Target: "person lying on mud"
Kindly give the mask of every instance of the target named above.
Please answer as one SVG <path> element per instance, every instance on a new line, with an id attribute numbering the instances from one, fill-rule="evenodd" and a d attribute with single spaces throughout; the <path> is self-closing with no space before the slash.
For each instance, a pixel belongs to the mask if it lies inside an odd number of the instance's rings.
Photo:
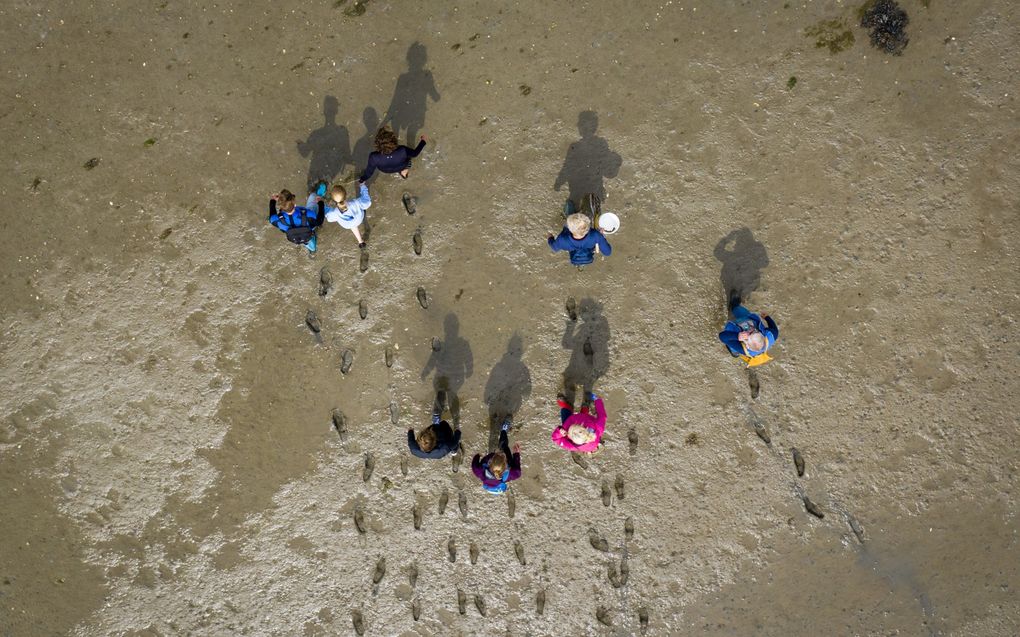
<path id="1" fill-rule="evenodd" d="M 571 265 L 581 266 L 593 263 L 595 252 L 599 252 L 608 257 L 613 250 L 605 237 L 600 231 L 592 228 L 592 218 L 580 212 L 567 215 L 566 224 L 558 236 L 549 232 L 547 241 L 553 252 L 566 250 L 569 254 Z"/>
<path id="2" fill-rule="evenodd" d="M 269 206 L 270 211 L 268 221 L 282 231 L 292 243 L 303 245 L 313 254 L 317 248 L 316 231 L 322 224 L 325 218 L 325 207 L 320 195 L 325 192 L 320 185 L 321 193 L 310 193 L 305 206 L 295 206 L 295 194 L 285 189 L 271 196 Z"/>
<path id="3" fill-rule="evenodd" d="M 377 169 L 385 173 L 398 173 L 403 179 L 407 179 L 412 163 L 412 158 L 417 157 L 424 148 L 427 142 L 425 135 L 421 135 L 418 145 L 413 149 L 399 144 L 398 139 L 394 131 L 387 127 L 382 127 L 377 132 L 374 143 L 376 150 L 369 155 L 366 167 L 359 180 L 359 184 L 367 181 Z"/>
<path id="4" fill-rule="evenodd" d="M 755 314 L 743 307 L 739 296 L 731 295 L 729 305 L 734 319 L 727 322 L 718 337 L 728 348 L 732 356 L 741 358 L 751 368 L 768 362 L 771 358 L 766 352 L 774 346 L 780 332 L 775 322 L 767 313 Z"/>
<path id="5" fill-rule="evenodd" d="M 338 183 L 332 187 L 326 208 L 325 217 L 326 221 L 336 222 L 343 228 L 351 230 L 361 249 L 367 248 L 360 231 L 360 227 L 365 217 L 365 210 L 371 206 L 372 202 L 366 185 L 359 182 L 359 197 L 348 202 L 346 189 Z"/>
<path id="6" fill-rule="evenodd" d="M 447 421 L 442 419 L 445 402 L 445 395 L 441 391 L 436 398 L 432 415 L 432 424 L 416 435 L 413 429 L 408 429 L 408 443 L 411 453 L 419 458 L 430 459 L 438 459 L 450 454 L 456 454 L 460 445 L 461 433 L 459 429 L 454 430 Z"/>
<path id="7" fill-rule="evenodd" d="M 573 406 L 569 404 L 563 394 L 558 394 L 557 403 L 560 408 L 561 424 L 555 428 L 551 435 L 554 443 L 571 452 L 594 453 L 601 449 L 600 441 L 606 426 L 606 413 L 602 399 L 591 392 L 588 397 L 594 404 L 596 415 L 592 417 L 588 404 L 584 405 L 578 413 L 574 413 Z"/>
<path id="8" fill-rule="evenodd" d="M 492 493 L 502 493 L 506 491 L 510 481 L 518 479 L 521 475 L 520 444 L 514 443 L 512 454 L 508 441 L 508 431 L 511 419 L 507 418 L 502 425 L 499 440 L 499 451 L 490 453 L 483 457 L 477 453 L 472 460 L 472 469 L 475 475 L 481 480 L 483 488 Z"/>

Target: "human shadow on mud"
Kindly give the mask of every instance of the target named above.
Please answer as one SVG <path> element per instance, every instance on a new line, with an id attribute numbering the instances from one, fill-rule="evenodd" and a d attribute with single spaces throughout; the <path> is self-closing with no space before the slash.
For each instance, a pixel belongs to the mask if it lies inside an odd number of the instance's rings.
<path id="1" fill-rule="evenodd" d="M 417 137 L 424 125 L 428 97 L 435 102 L 439 101 L 441 96 L 437 90 L 431 70 L 424 69 L 427 58 L 427 48 L 419 42 L 415 42 L 409 48 L 407 53 L 408 71 L 400 75 L 396 83 L 393 96 L 382 123 L 389 124 L 399 137 L 403 130 L 406 134 L 407 145 L 413 148 L 417 143 Z"/>
<path id="2" fill-rule="evenodd" d="M 380 121 L 377 111 L 372 107 L 366 107 L 363 112 L 363 122 L 365 129 L 365 134 L 355 142 L 352 154 L 352 162 L 359 166 L 364 166 L 367 162 L 370 153 L 375 150 L 374 143 L 375 137 L 380 125 Z"/>
<path id="3" fill-rule="evenodd" d="M 602 313 L 603 309 L 602 304 L 592 299 L 586 298 L 581 300 L 578 310 L 578 320 L 567 320 L 561 346 L 571 352 L 570 360 L 563 374 L 563 391 L 568 403 L 575 404 L 576 390 L 579 385 L 583 392 L 582 399 L 594 389 L 595 384 L 608 370 L 610 363 L 608 345 L 610 337 L 610 330 L 608 321 Z"/>
<path id="4" fill-rule="evenodd" d="M 455 313 L 448 313 L 444 321 L 444 337 L 438 345 L 438 349 L 434 348 L 420 376 L 423 381 L 429 374 L 433 374 L 433 387 L 436 392 L 445 391 L 451 416 L 455 427 L 460 427 L 460 402 L 458 393 L 461 386 L 473 374 L 473 357 L 470 345 L 459 333 L 459 321 Z"/>
<path id="5" fill-rule="evenodd" d="M 501 425 L 507 417 L 513 417 L 520 409 L 525 399 L 530 395 L 532 388 L 531 376 L 528 367 L 523 363 L 522 358 L 524 348 L 522 338 L 516 332 L 509 340 L 506 352 L 490 372 L 484 392 L 484 399 L 488 408 L 489 424 L 489 433 L 488 450 L 496 450 Z"/>
<path id="6" fill-rule="evenodd" d="M 765 246 L 755 239 L 751 230 L 746 227 L 732 231 L 720 240 L 714 250 L 714 257 L 722 263 L 721 280 L 724 292 L 728 298 L 735 295 L 746 300 L 749 295 L 759 288 L 761 276 L 761 270 L 768 266 L 769 262 Z"/>
<path id="7" fill-rule="evenodd" d="M 308 191 L 312 191 L 316 183 L 321 180 L 331 183 L 351 161 L 349 135 L 346 128 L 335 123 L 339 108 L 337 97 L 326 95 L 323 103 L 324 125 L 310 132 L 306 140 L 296 142 L 297 148 L 301 156 L 310 159 L 307 181 Z"/>
<path id="8" fill-rule="evenodd" d="M 583 111 L 579 114 L 577 126 L 581 138 L 570 145 L 562 167 L 553 185 L 553 189 L 558 192 L 565 183 L 568 187 L 570 199 L 577 204 L 586 193 L 593 193 L 603 202 L 606 197 L 604 180 L 616 177 L 622 165 L 622 157 L 610 149 L 607 140 L 596 135 L 598 127 L 598 115 L 592 111 Z"/>

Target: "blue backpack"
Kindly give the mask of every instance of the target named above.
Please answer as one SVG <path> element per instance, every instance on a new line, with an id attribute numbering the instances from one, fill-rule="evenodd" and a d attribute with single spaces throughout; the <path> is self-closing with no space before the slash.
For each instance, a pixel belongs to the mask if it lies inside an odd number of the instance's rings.
<path id="1" fill-rule="evenodd" d="M 497 485 L 492 486 L 488 485 L 483 482 L 483 488 L 490 493 L 497 493 L 495 494 L 504 493 L 508 488 L 508 484 L 507 479 L 509 476 L 510 471 L 509 468 L 504 470 L 504 471 L 500 478 L 501 482 Z M 492 475 L 487 465 L 486 464 L 485 471 L 487 475 Z"/>

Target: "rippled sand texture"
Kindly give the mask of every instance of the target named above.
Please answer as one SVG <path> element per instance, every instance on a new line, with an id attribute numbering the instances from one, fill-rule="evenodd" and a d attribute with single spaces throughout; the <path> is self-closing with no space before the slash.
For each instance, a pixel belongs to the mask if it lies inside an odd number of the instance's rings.
<path id="1" fill-rule="evenodd" d="M 41 635 L 594 634 L 719 635 L 1011 635 L 1020 631 L 1017 500 L 1020 448 L 1016 413 L 1020 140 L 1016 106 L 1019 15 L 1016 3 L 902 0 L 910 42 L 897 57 L 872 47 L 853 4 L 837 2 L 438 2 L 9 3 L 0 10 L 3 58 L 0 268 L 2 393 L 0 397 L 0 635 Z M 431 140 L 406 181 L 387 174 L 373 178 L 368 263 L 362 263 L 352 235 L 334 225 L 323 230 L 314 260 L 265 223 L 268 194 L 327 176 L 354 180 L 380 122 Z M 544 246 L 566 196 L 601 190 L 622 221 L 612 256 L 579 272 Z M 715 338 L 725 318 L 724 285 L 742 289 L 750 308 L 771 312 L 782 330 L 774 361 L 757 372 L 761 395 L 752 400 L 748 375 Z M 599 391 L 610 411 L 604 451 L 576 462 L 549 441 L 563 381 Z M 426 425 L 436 389 L 445 389 L 459 414 L 466 458 L 426 462 L 407 455 L 406 428 Z M 525 475 L 505 496 L 487 495 L 470 473 L 470 457 L 496 443 L 492 427 L 511 411 Z M 416 215 L 404 212 L 404 191 L 416 197 Z M 305 325 L 309 309 L 322 327 L 316 336 Z M 319 296 L 323 267 L 333 286 Z M 805 462 L 798 478 L 792 447 Z"/>

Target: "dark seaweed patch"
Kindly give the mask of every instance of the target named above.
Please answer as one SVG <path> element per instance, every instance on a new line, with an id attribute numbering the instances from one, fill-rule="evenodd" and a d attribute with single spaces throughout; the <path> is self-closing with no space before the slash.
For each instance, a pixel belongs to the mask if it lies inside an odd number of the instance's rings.
<path id="1" fill-rule="evenodd" d="M 910 40 L 905 32 L 909 19 L 905 11 L 893 0 L 870 0 L 861 7 L 861 26 L 869 31 L 869 35 L 872 45 L 881 50 L 894 55 L 900 55 Z"/>

